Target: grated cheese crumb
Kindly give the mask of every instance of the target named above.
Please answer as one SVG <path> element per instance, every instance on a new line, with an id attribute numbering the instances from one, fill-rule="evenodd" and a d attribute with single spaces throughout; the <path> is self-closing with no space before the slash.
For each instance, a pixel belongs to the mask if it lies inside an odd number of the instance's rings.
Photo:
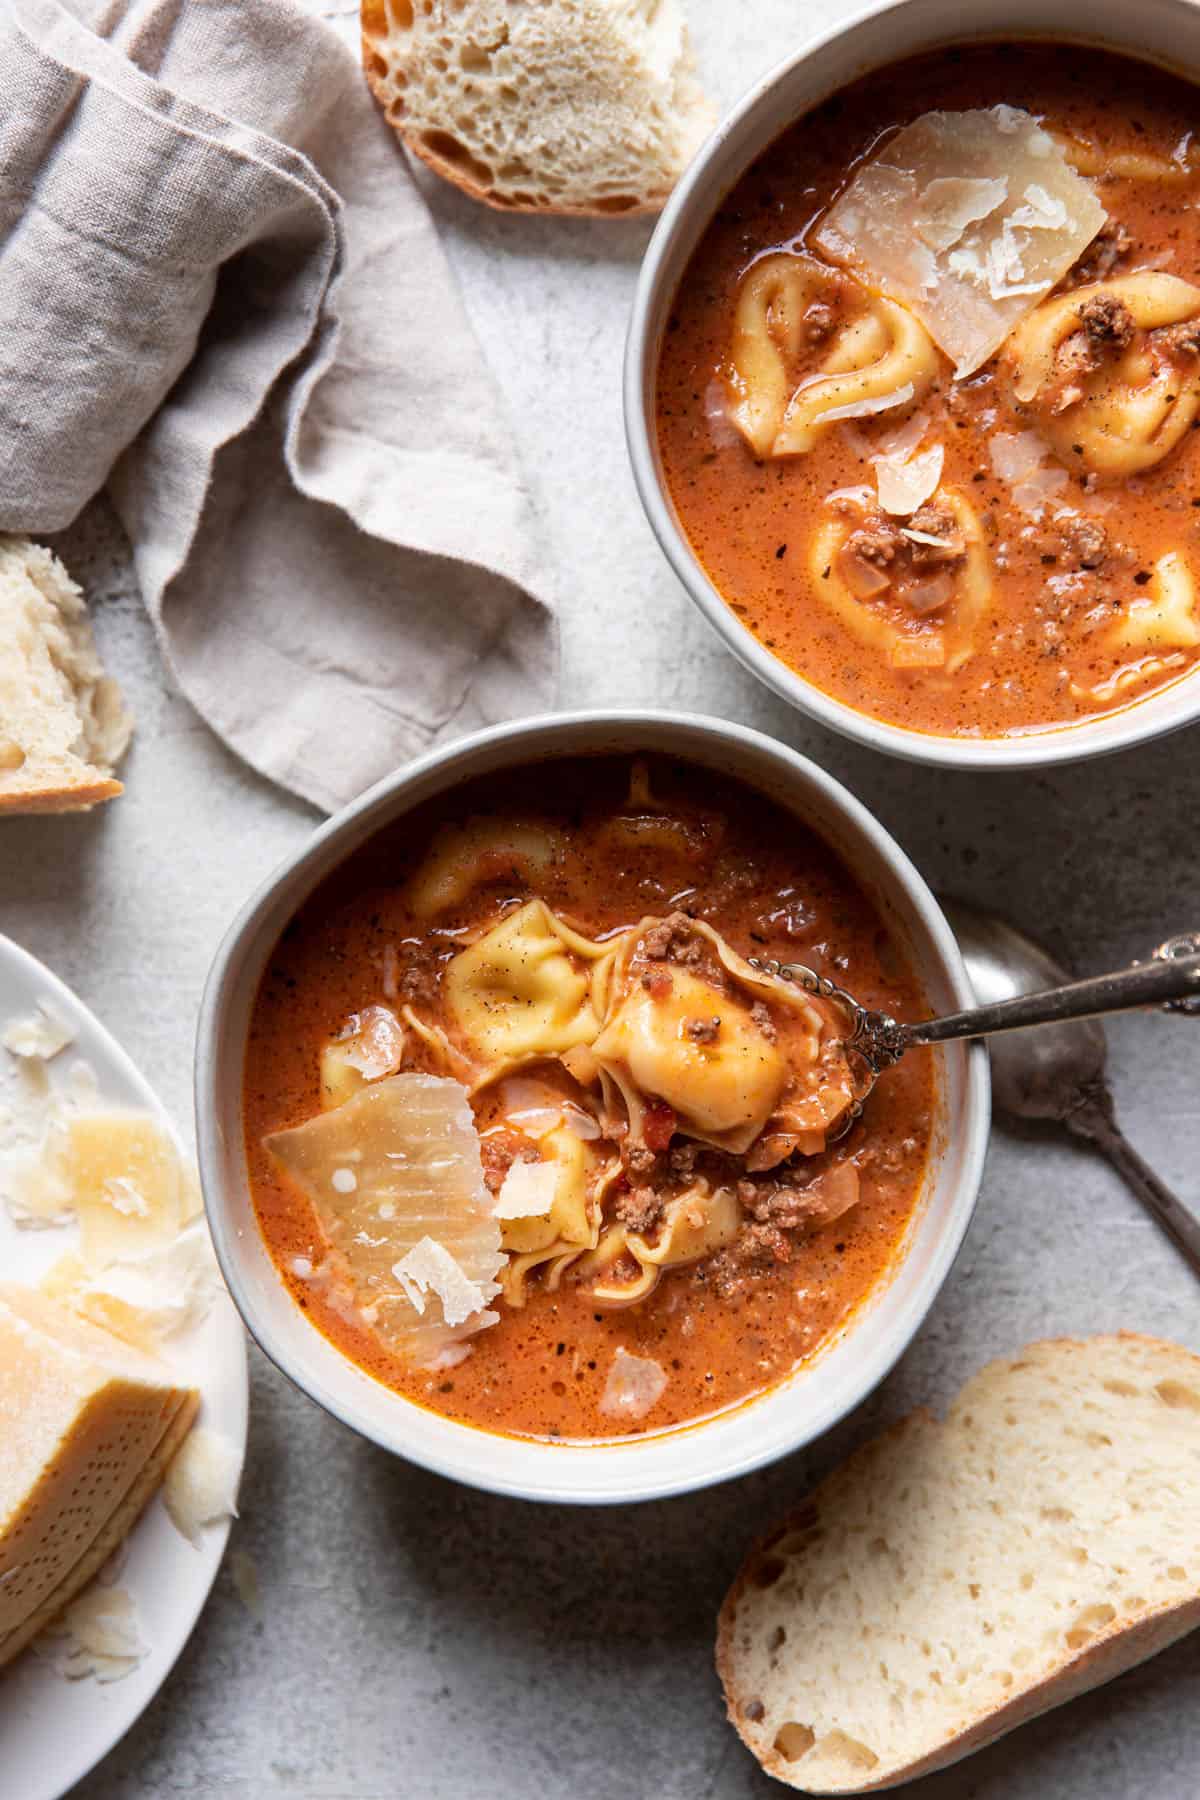
<path id="1" fill-rule="evenodd" d="M 492 1211 L 497 1219 L 513 1219 L 548 1216 L 552 1209 L 557 1191 L 558 1173 L 552 1163 L 513 1162 L 507 1172 Z"/>
<path id="2" fill-rule="evenodd" d="M 441 1300 L 445 1325 L 457 1326 L 482 1310 L 496 1289 L 493 1283 L 491 1294 L 468 1278 L 457 1261 L 444 1246 L 426 1235 L 393 1268 L 392 1273 L 400 1283 L 410 1303 L 419 1315 L 424 1315 L 427 1295 L 432 1291 Z"/>

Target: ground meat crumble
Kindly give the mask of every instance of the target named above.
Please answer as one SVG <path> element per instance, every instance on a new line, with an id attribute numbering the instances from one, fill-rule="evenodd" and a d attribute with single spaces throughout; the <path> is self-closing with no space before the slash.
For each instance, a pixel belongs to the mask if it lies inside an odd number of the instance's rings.
<path id="1" fill-rule="evenodd" d="M 702 959 L 704 942 L 695 933 L 692 920 L 684 912 L 676 911 L 649 927 L 643 935 L 641 945 L 644 955 L 652 961 L 671 961 L 682 966 L 694 966 Z"/>

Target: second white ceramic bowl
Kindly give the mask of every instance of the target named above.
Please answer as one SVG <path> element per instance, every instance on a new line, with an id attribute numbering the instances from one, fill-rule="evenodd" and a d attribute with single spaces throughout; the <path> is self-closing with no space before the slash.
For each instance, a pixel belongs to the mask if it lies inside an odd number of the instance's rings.
<path id="1" fill-rule="evenodd" d="M 815 765 L 762 735 L 715 720 L 653 714 L 585 713 L 533 720 L 481 733 L 420 759 L 378 785 L 317 832 L 249 901 L 219 950 L 204 996 L 197 1043 L 196 1098 L 200 1168 L 210 1226 L 226 1281 L 250 1331 L 274 1362 L 316 1401 L 353 1428 L 393 1452 L 470 1485 L 535 1500 L 624 1503 L 683 1492 L 736 1476 L 811 1442 L 866 1397 L 907 1347 L 949 1272 L 975 1205 L 990 1122 L 986 1050 L 956 1043 L 942 1052 L 936 1150 L 927 1186 L 893 1275 L 818 1358 L 763 1396 L 706 1421 L 665 1433 L 609 1444 L 535 1442 L 493 1434 L 452 1421 L 391 1391 L 344 1357 L 295 1307 L 258 1231 L 246 1170 L 242 1108 L 244 1051 L 258 983 L 282 930 L 318 883 L 375 832 L 433 796 L 447 794 L 472 777 L 584 753 L 660 751 L 748 781 L 819 832 L 838 852 L 873 899 L 916 968 L 932 1008 L 954 1010 L 973 999 L 957 947 L 935 899 L 903 852 L 854 797 Z"/>
<path id="2" fill-rule="evenodd" d="M 750 165 L 785 129 L 817 104 L 862 74 L 920 52 L 967 39 L 990 38 L 1086 42 L 1163 64 L 1200 82 L 1200 7 L 1192 0 L 1091 0 L 1084 19 L 1077 0 L 973 0 L 967 9 L 960 0 L 886 0 L 819 36 L 762 80 L 725 118 L 697 155 L 669 201 L 645 254 L 628 335 L 624 388 L 626 432 L 635 481 L 647 516 L 670 563 L 689 595 L 733 653 L 770 688 L 817 721 L 875 749 L 922 763 L 976 770 L 1001 770 L 1065 763 L 1115 751 L 1171 732 L 1200 718 L 1200 668 L 1143 700 L 1080 724 L 1004 738 L 974 739 L 923 733 L 874 719 L 828 694 L 774 656 L 725 603 L 692 550 L 668 495 L 659 460 L 654 420 L 657 362 L 667 320 L 690 257 L 722 200 Z"/>

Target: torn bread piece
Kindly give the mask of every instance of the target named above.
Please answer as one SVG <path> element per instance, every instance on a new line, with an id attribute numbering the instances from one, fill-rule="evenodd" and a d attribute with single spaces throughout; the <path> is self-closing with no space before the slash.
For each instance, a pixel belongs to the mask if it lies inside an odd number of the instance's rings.
<path id="1" fill-rule="evenodd" d="M 1126 1334 L 1041 1342 L 983 1368 L 964 1387 L 942 1423 L 920 1410 L 854 1454 L 748 1556 L 722 1607 L 716 1659 L 733 1725 L 767 1772 L 794 1788 L 813 1794 L 860 1793 L 893 1787 L 951 1763 L 1039 1714 L 1125 1671 L 1200 1624 L 1200 1357 L 1169 1342 Z"/>
<path id="2" fill-rule="evenodd" d="M 130 742 L 133 726 L 115 682 L 103 673 L 82 593 L 52 552 L 27 540 L 0 535 L 0 811 L 33 813 L 84 810 L 123 792 L 113 772 Z"/>
<path id="3" fill-rule="evenodd" d="M 473 197 L 501 210 L 596 215 L 658 211 L 716 118 L 696 80 L 686 27 L 677 0 L 552 0 L 537 6 L 512 6 L 497 0 L 362 0 L 363 59 L 368 81 L 388 119 L 414 154 Z"/>

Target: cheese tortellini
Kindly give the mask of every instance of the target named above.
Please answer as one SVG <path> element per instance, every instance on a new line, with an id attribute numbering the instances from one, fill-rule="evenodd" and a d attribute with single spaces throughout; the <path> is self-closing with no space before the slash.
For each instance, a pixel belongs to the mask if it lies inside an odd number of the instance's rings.
<path id="1" fill-rule="evenodd" d="M 1110 477 L 1130 476 L 1152 467 L 1180 443 L 1200 411 L 1200 288 L 1162 271 L 1142 271 L 1082 287 L 1044 302 L 1016 329 L 1005 348 L 1004 360 L 1016 402 L 1036 412 L 1039 430 L 1067 464 Z"/>
<path id="2" fill-rule="evenodd" d="M 600 1025 L 591 1003 L 588 965 L 605 955 L 605 948 L 576 933 L 540 900 L 530 900 L 450 961 L 443 980 L 447 1009 L 462 1038 L 486 1065 L 493 1069 L 532 1058 L 558 1055 L 595 1039 Z"/>
<path id="3" fill-rule="evenodd" d="M 943 536 L 946 554 L 938 549 L 937 533 L 922 532 L 922 511 L 899 523 L 847 501 L 827 515 L 813 536 L 808 563 L 815 593 L 862 645 L 900 669 L 942 670 L 952 675 L 978 651 L 993 591 L 990 561 L 978 517 L 963 493 L 941 486 L 934 497 L 936 522 L 949 528 Z"/>
<path id="4" fill-rule="evenodd" d="M 1186 562 L 1178 552 L 1168 552 L 1155 563 L 1150 582 L 1102 634 L 1103 647 L 1116 657 L 1127 657 L 1109 677 L 1087 690 L 1075 685 L 1075 697 L 1088 699 L 1104 707 L 1130 700 L 1151 681 L 1159 681 L 1186 666 L 1186 654 L 1200 646 L 1200 628 L 1194 580 Z"/>
<path id="5" fill-rule="evenodd" d="M 756 262 L 743 279 L 735 313 L 727 380 L 731 395 L 730 419 L 759 458 L 799 455 L 811 449 L 832 415 L 851 416 L 847 409 L 893 411 L 921 400 L 938 374 L 938 354 L 925 329 L 903 306 L 868 293 L 849 277 L 808 256 L 779 251 Z"/>
<path id="6" fill-rule="evenodd" d="M 723 1186 L 711 1191 L 707 1182 L 699 1181 L 667 1205 L 664 1218 L 653 1239 L 619 1224 L 608 1228 L 593 1251 L 579 1265 L 592 1298 L 603 1307 L 618 1307 L 636 1304 L 652 1293 L 665 1269 L 693 1264 L 733 1243 L 741 1223 L 741 1211 L 733 1190 Z M 635 1271 L 623 1276 L 619 1267 L 623 1259 L 632 1264 Z"/>
<path id="7" fill-rule="evenodd" d="M 426 857 L 408 886 L 408 902 L 417 919 L 428 919 L 462 904 L 477 885 L 509 875 L 527 883 L 533 876 L 545 874 L 562 854 L 561 835 L 543 826 L 509 818 L 481 816 L 440 828 Z"/>

